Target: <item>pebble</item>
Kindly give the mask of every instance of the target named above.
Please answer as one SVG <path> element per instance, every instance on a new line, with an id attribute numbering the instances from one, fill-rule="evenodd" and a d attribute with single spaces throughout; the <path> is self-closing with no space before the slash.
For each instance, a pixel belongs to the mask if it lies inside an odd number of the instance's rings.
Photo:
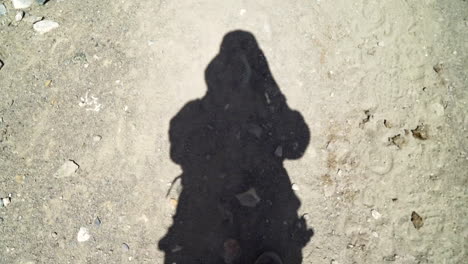
<path id="1" fill-rule="evenodd" d="M 42 20 L 33 24 L 33 27 L 35 31 L 41 34 L 47 33 L 48 32 L 59 27 L 59 24 L 56 22 L 49 20 Z"/>
<path id="2" fill-rule="evenodd" d="M 299 190 L 299 186 L 298 185 L 294 183 L 293 185 L 292 183 L 292 188 L 294 191 L 298 191 Z"/>
<path id="3" fill-rule="evenodd" d="M 129 249 L 130 249 L 128 244 L 124 243 L 122 243 L 122 247 L 123 251 L 129 251 Z"/>
<path id="4" fill-rule="evenodd" d="M 11 202 L 11 195 L 10 193 L 9 197 L 4 198 L 0 198 L 0 207 L 7 207 Z"/>
<path id="5" fill-rule="evenodd" d="M 0 16 L 3 16 L 7 14 L 7 10 L 4 4 L 0 4 Z"/>
<path id="6" fill-rule="evenodd" d="M 23 12 L 25 11 L 18 11 L 16 15 L 15 16 L 15 21 L 19 22 L 20 21 L 23 19 L 25 13 Z"/>
<path id="7" fill-rule="evenodd" d="M 72 160 L 68 160 L 60 167 L 54 175 L 54 177 L 61 178 L 72 176 L 79 168 L 79 165 L 75 162 Z"/>
<path id="8" fill-rule="evenodd" d="M 278 146 L 275 151 L 275 155 L 278 157 L 282 157 L 283 155 L 283 150 L 282 146 Z"/>
<path id="9" fill-rule="evenodd" d="M 237 194 L 236 197 L 239 201 L 241 205 L 248 207 L 255 207 L 260 201 L 260 199 L 256 192 L 254 188 L 250 188 L 249 190 L 243 193 Z"/>
<path id="10" fill-rule="evenodd" d="M 19 9 L 28 8 L 32 5 L 34 0 L 11 0 L 13 5 L 15 9 Z"/>
<path id="11" fill-rule="evenodd" d="M 98 135 L 94 135 L 93 138 L 94 143 L 95 142 L 99 142 L 102 138 L 102 136 Z"/>
<path id="12" fill-rule="evenodd" d="M 100 218 L 98 217 L 96 217 L 95 221 L 94 219 L 94 223 L 96 226 L 100 226 L 102 222 Z"/>
<path id="13" fill-rule="evenodd" d="M 411 221 L 413 224 L 415 228 L 419 230 L 424 224 L 423 218 L 417 213 L 414 210 L 411 215 Z"/>
<path id="14" fill-rule="evenodd" d="M 33 23 L 33 24 L 37 22 L 42 20 L 43 18 L 43 17 L 31 15 L 29 15 L 25 17 L 24 20 L 25 21 L 29 23 Z"/>
<path id="15" fill-rule="evenodd" d="M 373 218 L 377 220 L 381 218 L 382 216 L 379 212 L 373 209 L 371 211 L 371 216 L 372 214 Z"/>
<path id="16" fill-rule="evenodd" d="M 77 241 L 80 242 L 85 242 L 89 240 L 91 236 L 88 229 L 84 227 L 80 227 L 79 231 L 77 235 Z"/>
<path id="17" fill-rule="evenodd" d="M 43 5 L 49 0 L 36 0 L 36 4 L 37 2 L 39 5 Z"/>

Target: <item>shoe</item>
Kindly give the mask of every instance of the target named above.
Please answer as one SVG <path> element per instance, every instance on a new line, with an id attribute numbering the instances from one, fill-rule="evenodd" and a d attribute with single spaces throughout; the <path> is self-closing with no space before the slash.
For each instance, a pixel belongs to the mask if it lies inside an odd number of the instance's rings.
<path id="1" fill-rule="evenodd" d="M 279 256 L 276 253 L 272 252 L 266 252 L 264 253 L 258 257 L 254 264 L 283 264 L 283 262 Z"/>

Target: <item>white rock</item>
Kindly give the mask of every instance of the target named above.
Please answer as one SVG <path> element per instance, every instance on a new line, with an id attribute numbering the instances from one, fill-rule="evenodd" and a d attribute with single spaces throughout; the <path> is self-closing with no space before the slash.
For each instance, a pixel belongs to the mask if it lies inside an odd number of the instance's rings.
<path id="1" fill-rule="evenodd" d="M 11 198 L 7 197 L 8 198 L 3 198 L 3 203 L 6 208 L 11 202 Z"/>
<path id="2" fill-rule="evenodd" d="M 298 191 L 299 190 L 299 186 L 296 184 L 292 184 L 292 188 L 294 191 Z"/>
<path id="3" fill-rule="evenodd" d="M 33 24 L 33 27 L 35 31 L 40 33 L 41 34 L 47 33 L 48 32 L 54 29 L 59 27 L 59 24 L 56 22 L 49 20 L 42 20 Z"/>
<path id="4" fill-rule="evenodd" d="M 18 11 L 16 15 L 15 16 L 15 21 L 16 21 L 18 22 L 22 20 L 24 16 L 24 11 Z"/>
<path id="5" fill-rule="evenodd" d="M 33 4 L 34 0 L 12 0 L 12 3 L 15 9 L 19 9 L 28 8 Z"/>
<path id="6" fill-rule="evenodd" d="M 72 176 L 79 168 L 79 165 L 73 161 L 72 160 L 68 160 L 60 167 L 54 175 L 54 177 L 61 178 Z"/>
<path id="7" fill-rule="evenodd" d="M 77 235 L 77 238 L 78 242 L 85 242 L 89 240 L 91 236 L 88 229 L 84 227 L 80 227 L 79 231 Z"/>
<path id="8" fill-rule="evenodd" d="M 7 10 L 4 4 L 0 4 L 0 16 L 3 16 L 7 14 Z"/>
<path id="9" fill-rule="evenodd" d="M 371 211 L 371 216 L 372 214 L 373 218 L 377 220 L 381 218 L 382 216 L 380 213 L 373 209 Z"/>

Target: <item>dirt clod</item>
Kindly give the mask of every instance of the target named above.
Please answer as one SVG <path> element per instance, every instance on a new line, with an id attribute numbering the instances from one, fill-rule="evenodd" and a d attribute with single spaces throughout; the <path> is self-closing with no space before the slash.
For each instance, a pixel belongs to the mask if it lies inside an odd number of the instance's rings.
<path id="1" fill-rule="evenodd" d="M 423 124 L 419 125 L 415 128 L 416 129 L 411 130 L 413 137 L 414 137 L 421 140 L 427 140 L 428 138 L 427 126 Z"/>
<path id="2" fill-rule="evenodd" d="M 413 224 L 415 228 L 419 230 L 424 224 L 423 218 L 418 214 L 414 211 L 413 211 L 411 215 L 411 221 Z"/>

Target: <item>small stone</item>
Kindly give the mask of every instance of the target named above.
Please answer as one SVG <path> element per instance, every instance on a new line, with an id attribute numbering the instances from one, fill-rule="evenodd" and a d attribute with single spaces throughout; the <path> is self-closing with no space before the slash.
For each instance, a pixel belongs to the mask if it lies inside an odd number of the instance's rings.
<path id="1" fill-rule="evenodd" d="M 411 215 L 411 221 L 413 224 L 415 228 L 419 230 L 424 224 L 424 222 L 421 216 L 414 211 L 413 211 Z"/>
<path id="2" fill-rule="evenodd" d="M 19 184 L 24 184 L 25 176 L 23 175 L 16 175 L 15 177 L 15 181 Z"/>
<path id="3" fill-rule="evenodd" d="M 72 176 L 79 168 L 79 166 L 76 162 L 72 160 L 68 160 L 60 167 L 54 175 L 54 177 L 61 178 Z"/>
<path id="4" fill-rule="evenodd" d="M 298 185 L 294 183 L 293 185 L 292 183 L 292 188 L 294 191 L 298 191 L 299 190 L 299 186 Z"/>
<path id="5" fill-rule="evenodd" d="M 4 4 L 0 4 L 0 17 L 5 15 L 7 14 L 7 10 Z"/>
<path id="6" fill-rule="evenodd" d="M 433 66 L 433 69 L 436 73 L 440 73 L 441 72 L 443 68 L 443 64 L 441 63 L 439 63 Z"/>
<path id="7" fill-rule="evenodd" d="M 42 20 L 33 24 L 33 27 L 35 31 L 41 34 L 47 33 L 48 32 L 54 29 L 59 27 L 59 24 L 56 22 L 49 20 Z"/>
<path id="8" fill-rule="evenodd" d="M 11 0 L 13 5 L 15 9 L 19 9 L 28 8 L 32 5 L 34 0 Z"/>
<path id="9" fill-rule="evenodd" d="M 380 47 L 384 47 L 385 45 L 383 41 L 379 41 L 378 43 L 377 41 L 377 45 Z"/>
<path id="10" fill-rule="evenodd" d="M 36 0 L 36 3 L 40 4 L 38 5 L 43 5 L 47 2 L 49 1 L 47 0 Z"/>
<path id="11" fill-rule="evenodd" d="M 15 21 L 19 22 L 20 21 L 23 19 L 25 13 L 23 12 L 25 11 L 18 11 L 16 15 L 15 16 Z"/>
<path id="12" fill-rule="evenodd" d="M 2 206 L 7 207 L 11 202 L 11 198 L 9 197 L 4 198 L 0 199 L 0 207 Z"/>
<path id="13" fill-rule="evenodd" d="M 278 146 L 275 151 L 275 155 L 278 157 L 282 157 L 283 155 L 283 150 L 282 146 Z"/>
<path id="14" fill-rule="evenodd" d="M 130 249 L 128 244 L 124 243 L 122 243 L 122 250 L 125 251 L 129 251 L 129 249 Z"/>
<path id="15" fill-rule="evenodd" d="M 102 138 L 102 136 L 98 135 L 94 135 L 93 138 L 94 143 L 95 142 L 99 142 Z"/>
<path id="16" fill-rule="evenodd" d="M 237 194 L 236 197 L 239 201 L 241 205 L 248 207 L 255 207 L 260 201 L 260 199 L 256 192 L 254 188 L 250 188 L 249 190 L 243 193 Z"/>
<path id="17" fill-rule="evenodd" d="M 184 248 L 179 245 L 177 245 L 170 251 L 173 253 L 180 251 Z"/>
<path id="18" fill-rule="evenodd" d="M 35 23 L 42 20 L 44 18 L 40 16 L 29 15 L 25 17 L 24 20 L 26 22 L 35 24 L 33 23 Z"/>
<path id="19" fill-rule="evenodd" d="M 95 221 L 94 219 L 94 224 L 99 227 L 100 226 L 102 222 L 100 218 L 98 217 L 96 217 Z"/>
<path id="20" fill-rule="evenodd" d="M 57 238 L 58 235 L 57 232 L 52 232 L 51 235 L 53 238 Z"/>
<path id="21" fill-rule="evenodd" d="M 381 218 L 382 216 L 379 212 L 373 209 L 372 208 L 371 213 L 372 217 L 377 220 Z"/>
<path id="22" fill-rule="evenodd" d="M 89 233 L 88 229 L 84 227 L 80 227 L 79 231 L 77 235 L 77 238 L 78 242 L 85 242 L 89 240 L 91 236 Z"/>
<path id="23" fill-rule="evenodd" d="M 426 126 L 423 124 L 419 125 L 415 128 L 416 129 L 411 130 L 413 137 L 414 137 L 421 140 L 426 140 L 428 139 L 428 135 L 427 126 Z"/>

